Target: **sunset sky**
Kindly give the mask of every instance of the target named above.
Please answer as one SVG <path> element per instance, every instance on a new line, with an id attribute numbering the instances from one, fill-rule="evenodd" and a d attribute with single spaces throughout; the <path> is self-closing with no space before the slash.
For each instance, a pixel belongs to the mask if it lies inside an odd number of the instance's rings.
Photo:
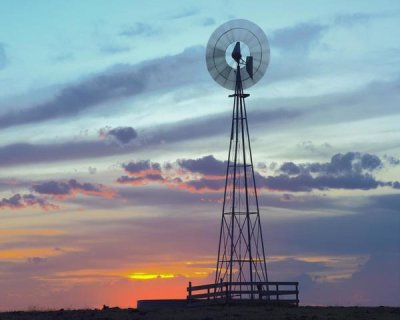
<path id="1" fill-rule="evenodd" d="M 258 188 L 269 279 L 273 281 L 300 281 L 300 303 L 318 305 L 400 305 L 400 5 L 399 1 L 107 1 L 0 1 L 0 310 L 98 307 L 104 305 L 134 307 L 137 299 L 162 298 L 185 298 L 188 281 L 194 284 L 212 283 L 214 274 L 220 221 L 223 179 L 228 151 L 232 102 L 228 97 L 231 92 L 218 85 L 209 75 L 205 63 L 205 47 L 212 32 L 221 24 L 231 19 L 241 18 L 251 20 L 264 30 L 270 42 L 271 62 L 264 78 L 248 91 L 247 109 Z"/>

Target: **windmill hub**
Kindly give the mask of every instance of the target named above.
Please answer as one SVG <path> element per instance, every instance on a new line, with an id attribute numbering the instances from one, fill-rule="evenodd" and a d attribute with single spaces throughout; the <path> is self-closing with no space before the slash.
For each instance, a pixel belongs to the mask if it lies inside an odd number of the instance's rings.
<path id="1" fill-rule="evenodd" d="M 239 41 L 237 42 L 233 42 L 227 47 L 225 55 L 225 59 L 227 64 L 232 68 L 236 69 L 238 62 L 240 67 L 241 68 L 245 67 L 246 58 L 251 55 L 250 54 L 250 50 L 247 44 L 243 42 Z M 234 54 L 238 55 L 236 54 L 238 53 L 234 50 L 237 44 L 238 43 L 239 43 L 240 49 L 239 53 L 241 53 L 239 57 L 235 59 Z"/>

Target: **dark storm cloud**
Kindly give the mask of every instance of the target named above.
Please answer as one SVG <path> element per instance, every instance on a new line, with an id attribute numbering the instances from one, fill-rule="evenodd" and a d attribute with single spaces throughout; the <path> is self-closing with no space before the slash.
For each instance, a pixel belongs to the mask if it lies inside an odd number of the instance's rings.
<path id="1" fill-rule="evenodd" d="M 100 135 L 102 136 L 109 137 L 113 137 L 119 142 L 123 144 L 126 144 L 130 142 L 137 137 L 137 133 L 135 129 L 131 127 L 116 127 L 118 128 L 108 129 L 101 129 L 100 131 Z"/>
<path id="2" fill-rule="evenodd" d="M 21 209 L 26 207 L 39 206 L 43 209 L 46 210 L 51 209 L 56 207 L 48 202 L 44 199 L 36 196 L 32 194 L 26 194 L 22 195 L 20 194 L 16 194 L 8 198 L 4 198 L 0 200 L 0 209 Z"/>
<path id="3" fill-rule="evenodd" d="M 227 161 L 222 161 L 215 159 L 213 155 L 209 155 L 201 158 L 195 159 L 181 159 L 177 160 L 179 166 L 189 171 L 194 172 L 200 173 L 204 175 L 215 176 L 223 176 L 226 172 Z"/>
<path id="4" fill-rule="evenodd" d="M 121 32 L 119 34 L 120 36 L 129 37 L 134 37 L 142 35 L 145 36 L 152 36 L 157 34 L 161 31 L 158 30 L 153 26 L 149 24 L 141 22 L 137 22 L 132 26 L 125 29 Z"/>
<path id="5" fill-rule="evenodd" d="M 170 56 L 141 63 L 134 66 L 128 65 L 118 66 L 97 75 L 73 84 L 68 85 L 61 90 L 54 98 L 48 101 L 28 107 L 22 110 L 14 110 L 3 113 L 0 117 L 0 129 L 23 124 L 34 123 L 59 118 L 75 116 L 82 112 L 102 103 L 113 99 L 134 96 L 144 92 L 186 84 L 187 75 L 190 73 L 192 81 L 196 81 L 196 78 L 203 77 L 206 73 L 201 69 L 202 65 L 198 63 L 203 57 L 204 48 L 200 47 L 187 48 L 183 53 L 174 56 Z M 192 70 L 196 66 L 199 70 Z M 175 77 L 170 77 L 172 73 Z"/>
<path id="6" fill-rule="evenodd" d="M 4 44 L 0 43 L 0 70 L 6 67 L 8 63 L 8 60 L 6 55 L 5 48 Z"/>
<path id="7" fill-rule="evenodd" d="M 275 30 L 272 35 L 271 40 L 271 44 L 275 47 L 289 52 L 300 51 L 304 52 L 309 50 L 311 46 L 318 42 L 329 28 L 328 26 L 316 23 L 301 23 L 296 25 Z"/>

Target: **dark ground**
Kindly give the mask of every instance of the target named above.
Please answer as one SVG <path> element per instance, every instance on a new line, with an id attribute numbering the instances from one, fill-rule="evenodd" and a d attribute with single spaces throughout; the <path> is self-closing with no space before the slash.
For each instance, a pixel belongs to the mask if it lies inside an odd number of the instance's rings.
<path id="1" fill-rule="evenodd" d="M 168 309 L 156 311 L 142 312 L 135 309 L 130 309 L 108 308 L 101 310 L 69 310 L 47 311 L 21 311 L 0 313 L 0 320 L 40 320 L 48 320 L 52 319 L 69 320 L 119 320 L 152 319 L 156 320 L 161 319 L 193 319 L 206 320 L 229 319 L 242 319 L 251 320 L 255 319 L 282 320 L 347 320 L 351 319 L 362 320 L 400 320 L 400 308 L 382 307 L 308 307 L 306 306 L 296 307 L 243 306 L 245 305 L 225 306 L 212 306 L 172 309 Z"/>

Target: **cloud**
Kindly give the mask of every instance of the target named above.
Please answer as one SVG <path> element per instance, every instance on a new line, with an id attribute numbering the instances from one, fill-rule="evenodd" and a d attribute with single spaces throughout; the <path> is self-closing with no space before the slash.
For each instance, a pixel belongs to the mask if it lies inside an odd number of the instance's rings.
<path id="1" fill-rule="evenodd" d="M 314 153 L 324 155 L 329 152 L 330 154 L 331 152 L 332 146 L 328 143 L 323 143 L 319 145 L 315 145 L 313 142 L 308 140 L 309 141 L 304 141 L 300 144 L 297 146 L 303 149 L 312 153 Z"/>
<path id="2" fill-rule="evenodd" d="M 132 297 L 127 293 L 134 292 L 143 300 L 143 295 L 131 280 L 132 287 L 120 296 L 130 298 L 125 300 L 115 299 L 115 291 L 107 297 L 102 294 L 109 293 L 110 282 L 119 284 L 114 287 L 121 290 L 120 279 L 130 273 L 140 272 L 155 273 L 187 274 L 205 270 L 210 273 L 215 264 L 221 215 L 220 207 L 196 202 L 200 196 L 162 188 L 157 193 L 141 188 L 124 188 L 128 200 L 136 206 L 144 204 L 143 197 L 151 205 L 146 212 L 154 212 L 154 206 L 163 210 L 158 214 L 130 215 L 123 218 L 114 215 L 104 219 L 93 218 L 79 221 L 79 228 L 74 224 L 66 226 L 65 233 L 49 237 L 32 236 L 18 240 L 15 246 L 24 246 L 32 241 L 34 246 L 54 248 L 55 243 L 62 248 L 68 246 L 82 250 L 78 253 L 57 250 L 58 255 L 29 254 L 17 263 L 0 263 L 0 270 L 4 276 L 0 293 L 0 308 L 10 308 L 6 298 L 10 292 L 19 292 L 21 298 L 12 305 L 16 310 L 32 305 L 65 307 L 70 303 L 74 305 L 81 303 L 83 294 L 91 298 L 88 303 L 92 305 L 132 303 Z M 267 264 L 270 281 L 300 281 L 302 302 L 307 303 L 329 304 L 333 302 L 353 304 L 384 304 L 386 300 L 382 292 L 389 290 L 391 302 L 395 302 L 399 294 L 398 281 L 398 265 L 399 221 L 398 216 L 400 195 L 390 197 L 362 197 L 362 205 L 357 197 L 347 199 L 332 197 L 333 209 L 345 201 L 349 206 L 347 213 L 334 216 L 317 201 L 313 205 L 322 211 L 318 217 L 307 210 L 288 219 L 272 219 L 270 215 L 262 212 L 263 232 L 268 259 L 290 257 Z M 323 276 L 348 271 L 347 261 L 361 255 L 370 257 L 367 263 L 356 265 L 357 272 L 350 277 L 339 281 L 313 281 L 311 276 L 306 277 L 302 275 L 323 273 Z M 48 262 L 35 265 L 26 262 L 27 257 L 46 257 Z M 158 283 L 146 283 L 150 299 L 155 290 L 161 290 Z M 190 281 L 184 277 L 182 281 L 171 280 L 165 290 L 175 281 L 179 282 L 177 292 L 184 295 L 179 289 Z M 68 297 L 68 304 L 60 298 L 58 287 L 63 287 L 62 295 Z M 205 278 L 189 277 L 194 281 L 205 283 Z M 337 269 L 333 269 L 327 260 L 337 262 Z M 44 296 L 39 294 L 43 286 L 47 288 Z M 367 302 L 357 300 L 365 297 L 369 298 Z M 309 263 L 307 257 L 316 258 Z M 185 203 L 179 202 L 180 197 L 185 199 Z M 321 295 L 321 285 L 326 293 Z M 129 242 L 129 247 L 120 245 Z M 119 261 L 117 268 L 114 261 Z M 364 274 L 359 278 L 359 272 Z"/>
<path id="3" fill-rule="evenodd" d="M 176 20 L 176 19 L 180 19 L 184 18 L 191 17 L 199 13 L 200 11 L 199 9 L 193 8 L 186 8 L 180 12 L 169 16 L 169 19 Z"/>
<path id="4" fill-rule="evenodd" d="M 282 251 L 288 254 L 296 254 L 300 251 L 319 253 L 340 254 L 353 254 L 394 253 L 398 252 L 398 246 L 400 238 L 398 231 L 400 224 L 398 213 L 398 207 L 400 203 L 400 194 L 388 194 L 388 195 L 330 198 L 332 203 L 320 202 L 321 196 L 312 200 L 308 208 L 303 208 L 303 212 L 317 211 L 321 214 L 314 216 L 310 215 L 304 216 L 293 215 L 290 221 L 285 222 L 271 219 L 264 220 L 264 230 L 270 230 L 265 235 L 265 242 L 270 245 L 268 252 L 275 255 Z M 302 204 L 300 198 L 294 206 Z M 343 202 L 349 202 L 344 208 Z M 338 210 L 342 213 L 337 215 Z M 333 209 L 335 213 L 331 214 Z"/>
<path id="5" fill-rule="evenodd" d="M 145 36 L 147 37 L 155 35 L 159 33 L 160 31 L 153 26 L 149 24 L 141 22 L 137 22 L 132 26 L 125 29 L 119 33 L 120 36 L 129 37 Z"/>
<path id="6" fill-rule="evenodd" d="M 94 167 L 89 166 L 88 168 L 88 172 L 92 175 L 96 174 L 97 170 L 97 169 L 98 168 Z"/>
<path id="7" fill-rule="evenodd" d="M 354 25 L 366 24 L 370 22 L 372 20 L 386 18 L 394 17 L 398 16 L 399 12 L 393 11 L 391 12 L 379 12 L 371 13 L 359 12 L 348 14 L 339 14 L 334 17 L 334 24 L 338 26 L 349 27 L 356 26 Z"/>
<path id="8" fill-rule="evenodd" d="M 334 22 L 336 25 L 347 26 L 352 26 L 356 24 L 361 24 L 368 23 L 373 17 L 373 15 L 368 13 L 355 13 L 351 14 L 340 14 L 335 16 L 334 18 Z"/>
<path id="9" fill-rule="evenodd" d="M 38 206 L 47 211 L 47 210 L 56 209 L 56 206 L 48 202 L 43 198 L 38 197 L 32 194 L 26 194 L 22 195 L 20 194 L 16 194 L 8 198 L 3 198 L 0 202 L 0 209 L 21 209 L 29 207 Z"/>
<path id="10" fill-rule="evenodd" d="M 336 174 L 334 175 L 350 173 L 352 172 L 357 173 L 362 173 L 363 171 L 367 171 L 371 172 L 378 169 L 382 168 L 383 164 L 381 160 L 378 156 L 371 154 L 367 153 L 353 152 L 348 152 L 344 154 L 339 153 L 332 156 L 330 162 L 324 163 L 315 163 L 303 164 L 299 166 L 298 170 L 304 172 L 309 173 L 313 173 Z M 282 165 L 283 167 L 286 163 Z"/>
<path id="11" fill-rule="evenodd" d="M 390 182 L 378 181 L 371 173 L 383 167 L 381 159 L 378 156 L 367 153 L 349 152 L 344 154 L 337 154 L 333 155 L 330 162 L 324 163 L 313 163 L 296 165 L 294 162 L 287 162 L 282 164 L 278 171 L 279 175 L 266 177 L 255 171 L 257 185 L 260 189 L 264 188 L 283 191 L 291 191 L 295 192 L 304 191 L 308 192 L 314 189 L 320 190 L 335 189 L 357 189 L 364 190 L 375 189 L 379 187 L 386 186 L 394 188 L 398 188 L 398 182 Z M 216 181 L 212 179 L 206 179 L 208 175 L 217 175 L 224 176 L 226 169 L 226 163 L 215 159 L 211 156 L 207 156 L 202 158 L 194 160 L 178 160 L 178 164 L 185 169 L 194 172 L 199 172 L 207 176 L 200 180 L 186 182 L 197 190 L 207 189 L 220 190 L 223 188 L 223 179 Z"/>
<path id="12" fill-rule="evenodd" d="M 357 189 L 364 190 L 375 189 L 381 186 L 387 186 L 396 188 L 397 183 L 378 181 L 371 173 L 383 167 L 383 162 L 378 156 L 368 153 L 348 152 L 344 154 L 340 153 L 332 156 L 330 162 L 318 163 L 319 162 L 296 165 L 294 162 L 284 162 L 277 171 L 283 173 L 276 176 L 271 176 L 265 177 L 257 174 L 258 186 L 269 188 L 275 190 L 299 192 L 297 191 L 304 191 L 308 192 L 314 189 L 322 190 L 333 189 Z"/>
<path id="13" fill-rule="evenodd" d="M 279 169 L 280 171 L 289 175 L 296 175 L 300 173 L 300 169 L 297 165 L 292 162 L 285 162 L 284 165 L 283 163 Z"/>
<path id="14" fill-rule="evenodd" d="M 192 172 L 196 172 L 204 175 L 215 176 L 224 176 L 226 172 L 227 161 L 222 161 L 215 159 L 213 155 L 209 155 L 201 158 L 195 159 L 181 159 L 177 160 L 178 165 L 182 168 Z"/>
<path id="15" fill-rule="evenodd" d="M 168 163 L 163 167 L 158 163 L 150 162 L 149 160 L 135 161 L 121 165 L 127 174 L 116 179 L 118 183 L 125 184 L 136 185 L 159 184 L 164 185 L 170 188 L 179 189 L 195 193 L 214 192 L 219 192 L 223 188 L 225 179 L 224 175 L 226 170 L 226 162 L 219 161 L 211 155 L 196 159 L 178 159 L 174 164 Z M 199 178 L 198 174 L 202 175 Z"/>
<path id="16" fill-rule="evenodd" d="M 47 260 L 47 258 L 37 257 L 28 257 L 27 262 L 28 260 L 28 263 L 34 264 L 38 264 L 45 263 Z"/>
<path id="17" fill-rule="evenodd" d="M 395 189 L 400 189 L 400 182 L 398 181 L 394 181 L 396 182 L 390 182 L 385 185 L 388 185 Z"/>
<path id="18" fill-rule="evenodd" d="M 164 178 L 162 175 L 161 167 L 159 163 L 151 162 L 148 160 L 141 160 L 139 161 L 134 161 L 127 163 L 122 164 L 122 167 L 129 176 L 124 175 L 118 178 L 117 182 L 122 184 L 141 185 L 145 185 L 151 183 L 167 183 L 168 179 Z"/>
<path id="19" fill-rule="evenodd" d="M 383 164 L 380 158 L 373 154 L 354 152 L 348 152 L 344 154 L 339 153 L 332 156 L 330 162 L 298 164 L 291 162 L 285 162 L 277 170 L 278 175 L 270 176 L 264 176 L 255 170 L 256 184 L 259 190 L 265 189 L 278 191 L 307 192 L 314 190 L 344 189 L 351 190 L 355 189 L 364 190 L 375 189 L 379 187 L 390 187 L 397 190 L 400 186 L 398 181 L 391 182 L 379 181 L 371 173 L 382 168 Z M 153 163 L 148 160 L 132 162 L 121 165 L 129 175 L 120 177 L 117 182 L 124 184 L 140 185 L 156 183 L 166 185 L 171 188 L 177 188 L 196 193 L 220 192 L 224 190 L 227 161 L 217 160 L 212 154 L 195 159 L 179 159 L 173 164 L 169 163 L 162 169 L 159 163 Z M 285 201 L 291 200 L 286 196 Z"/>
<path id="20" fill-rule="evenodd" d="M 48 181 L 40 183 L 35 184 L 31 187 L 34 191 L 40 194 L 50 195 L 59 198 L 63 198 L 69 196 L 73 196 L 79 194 L 87 195 L 92 196 L 97 196 L 107 198 L 111 198 L 115 195 L 115 191 L 110 188 L 100 184 L 94 184 L 86 182 L 84 183 L 79 183 L 76 179 L 71 179 L 67 181 Z"/>
<path id="21" fill-rule="evenodd" d="M 139 134 L 142 139 L 136 144 L 129 143 L 124 144 L 122 149 L 119 145 L 107 143 L 109 141 L 72 141 L 43 144 L 18 143 L 2 146 L 0 146 L 0 166 L 20 165 L 30 163 L 53 162 L 75 159 L 95 158 L 116 155 L 128 154 L 138 150 L 142 150 L 146 148 L 154 148 L 163 142 L 170 143 L 199 139 L 226 133 L 226 127 L 230 122 L 230 113 L 222 113 L 212 116 L 207 116 L 186 120 L 171 124 L 156 127 Z M 302 113 L 298 111 L 289 110 L 278 108 L 279 109 L 254 111 L 252 123 L 256 124 L 261 123 L 277 123 L 291 122 L 295 119 L 300 117 Z M 102 137 L 104 132 L 108 132 L 108 128 L 101 130 L 100 134 Z"/>
<path id="22" fill-rule="evenodd" d="M 154 130 L 147 133 L 146 139 L 147 143 L 153 145 L 158 144 L 162 141 L 169 143 L 205 138 L 227 133 L 227 129 L 231 122 L 231 112 L 225 112 L 208 116 L 202 116 L 197 118 L 180 121 L 170 125 L 160 126 Z M 303 112 L 298 110 L 291 110 L 287 108 L 278 107 L 273 109 L 256 109 L 252 111 L 251 121 L 253 125 L 271 123 L 278 123 L 281 125 L 286 122 L 290 122 L 303 116 Z"/>
<path id="23" fill-rule="evenodd" d="M 144 185 L 153 182 L 158 182 L 162 183 L 166 181 L 165 180 L 160 174 L 145 174 L 147 175 L 139 176 L 122 176 L 117 179 L 117 182 L 123 184 L 140 185 Z"/>
<path id="24" fill-rule="evenodd" d="M 280 101 L 261 100 L 257 102 L 258 108 L 252 110 L 251 125 L 270 124 L 266 130 L 275 128 L 271 124 L 278 124 L 281 129 L 285 128 L 290 129 L 316 124 L 339 123 L 372 118 L 381 114 L 382 97 L 385 97 L 385 114 L 390 115 L 398 114 L 400 99 L 398 87 L 400 83 L 400 78 L 390 81 L 372 83 L 355 92 L 340 94 L 331 94 L 308 98 L 284 99 Z M 103 141 L 69 141 L 60 143 L 36 144 L 20 143 L 0 146 L 0 166 L 6 166 L 33 163 L 62 161 L 74 159 L 94 158 L 125 154 L 138 150 L 149 148 L 153 150 L 163 143 L 173 143 L 211 137 L 226 133 L 226 128 L 230 121 L 231 113 L 227 112 L 214 115 L 195 118 L 159 126 L 140 132 L 140 145 L 125 145 L 123 149 L 119 145 L 108 144 Z M 330 148 L 323 148 L 323 155 L 327 157 Z M 273 109 L 261 108 L 266 103 L 273 106 Z"/>
<path id="25" fill-rule="evenodd" d="M 155 163 L 150 161 L 151 160 L 142 160 L 138 161 L 134 161 L 127 163 L 122 164 L 122 166 L 127 173 L 141 176 L 147 174 L 151 173 L 156 174 L 161 172 L 161 167 L 159 163 Z"/>
<path id="26" fill-rule="evenodd" d="M 122 52 L 126 52 L 131 50 L 131 48 L 127 46 L 118 45 L 114 45 L 108 44 L 110 45 L 104 45 L 100 47 L 100 51 L 103 53 L 112 54 L 117 54 Z"/>
<path id="27" fill-rule="evenodd" d="M 60 143 L 38 144 L 20 143 L 12 144 L 0 147 L 0 166 L 20 165 L 24 164 L 33 163 L 52 162 L 89 158 L 104 157 L 112 155 L 125 154 L 133 151 L 136 147 L 129 145 L 127 145 L 123 148 L 116 144 L 111 144 L 106 141 L 70 141 L 68 142 Z"/>
<path id="28" fill-rule="evenodd" d="M 202 20 L 201 25 L 205 26 L 209 26 L 217 24 L 216 23 L 215 19 L 211 17 L 207 17 Z"/>
<path id="29" fill-rule="evenodd" d="M 100 130 L 99 133 L 100 137 L 111 137 L 115 139 L 118 142 L 122 144 L 126 144 L 130 142 L 136 138 L 137 136 L 137 132 L 134 128 L 130 127 L 118 127 L 111 129 L 105 128 Z"/>
<path id="30" fill-rule="evenodd" d="M 314 189 L 322 190 L 335 189 L 359 189 L 364 190 L 375 189 L 380 186 L 385 186 L 386 184 L 377 180 L 369 174 L 354 174 L 354 173 L 341 176 L 335 176 L 325 175 L 314 177 L 311 174 L 303 173 L 296 176 L 281 175 L 275 176 L 262 177 L 258 175 L 256 180 L 257 182 L 257 186 L 275 190 L 284 191 L 301 192 L 299 191 L 308 192 Z"/>
<path id="31" fill-rule="evenodd" d="M 8 62 L 8 61 L 5 50 L 5 45 L 1 43 L 0 44 L 0 70 L 5 68 L 7 66 Z"/>
<path id="32" fill-rule="evenodd" d="M 187 191 L 194 192 L 206 193 L 207 192 L 219 192 L 223 191 L 225 184 L 225 177 L 221 177 L 220 179 L 214 179 L 202 178 L 195 180 L 191 180 L 181 184 L 178 186 L 182 189 L 186 189 Z"/>
<path id="33" fill-rule="evenodd" d="M 400 159 L 392 156 L 386 155 L 383 156 L 383 157 L 390 165 L 395 166 L 400 165 Z"/>
<path id="34" fill-rule="evenodd" d="M 161 88 L 168 88 L 186 84 L 190 73 L 190 77 L 193 83 L 206 73 L 192 70 L 194 65 L 199 69 L 203 66 L 197 62 L 203 58 L 204 47 L 192 47 L 184 50 L 183 53 L 173 56 L 169 56 L 144 62 L 136 65 L 118 65 L 106 71 L 76 83 L 67 85 L 50 100 L 42 103 L 27 107 L 22 110 L 10 110 L 0 115 L 0 129 L 20 125 L 45 121 L 49 120 L 75 116 L 100 104 L 114 99 L 130 97 L 149 91 L 157 90 Z M 170 77 L 172 73 L 175 77 Z"/>
<path id="35" fill-rule="evenodd" d="M 276 47 L 286 52 L 293 52 L 297 51 L 304 52 L 308 52 L 310 48 L 318 42 L 329 28 L 329 26 L 316 23 L 307 22 L 309 23 L 301 23 L 296 25 L 275 30 L 272 34 L 271 40 L 271 44 Z"/>

